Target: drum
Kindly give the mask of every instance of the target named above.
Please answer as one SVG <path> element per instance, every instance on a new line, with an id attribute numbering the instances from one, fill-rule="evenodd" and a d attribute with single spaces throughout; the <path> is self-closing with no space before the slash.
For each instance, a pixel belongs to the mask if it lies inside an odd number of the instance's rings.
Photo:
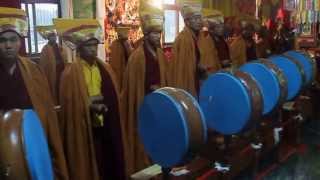
<path id="1" fill-rule="evenodd" d="M 0 179 L 13 179 L 25 180 L 29 179 L 38 180 L 53 180 L 54 177 L 51 159 L 45 134 L 40 121 L 36 113 L 32 110 L 13 110 L 6 113 L 0 117 Z"/>
<path id="2" fill-rule="evenodd" d="M 305 87 L 310 85 L 315 81 L 316 77 L 317 65 L 315 59 L 312 58 L 307 54 L 301 51 L 289 51 L 283 54 L 286 56 L 288 56 L 293 58 L 297 60 L 302 66 L 305 73 L 306 79 Z"/>
<path id="3" fill-rule="evenodd" d="M 199 97 L 200 105 L 206 118 L 208 127 L 224 135 L 229 135 L 241 133 L 256 126 L 260 117 L 261 117 L 263 108 L 263 103 L 261 94 L 257 84 L 253 78 L 248 74 L 240 71 L 230 72 L 224 71 L 226 72 L 221 71 L 210 76 L 203 84 L 200 90 L 200 95 Z"/>
<path id="4" fill-rule="evenodd" d="M 299 62 L 292 58 L 284 56 L 271 56 L 269 58 L 273 64 L 275 64 L 284 74 L 288 82 L 288 92 L 286 100 L 289 101 L 293 100 L 299 93 L 301 90 L 303 86 L 305 77 L 304 75 L 304 71 L 301 64 Z"/>
<path id="5" fill-rule="evenodd" d="M 240 70 L 249 74 L 255 79 L 260 89 L 263 99 L 263 115 L 266 115 L 270 113 L 280 105 L 284 103 L 286 99 L 287 95 L 287 81 L 285 77 L 283 72 L 276 66 L 267 60 L 262 59 L 260 60 L 251 62 L 244 65 L 240 67 Z"/>
<path id="6" fill-rule="evenodd" d="M 207 128 L 205 118 L 198 103 L 190 94 L 183 90 L 172 88 L 163 88 L 155 91 L 144 98 L 144 100 L 139 109 L 139 118 L 138 129 L 140 137 L 144 145 L 145 150 L 154 162 L 164 167 L 173 167 L 185 163 L 198 151 L 200 147 L 206 143 L 207 137 Z"/>

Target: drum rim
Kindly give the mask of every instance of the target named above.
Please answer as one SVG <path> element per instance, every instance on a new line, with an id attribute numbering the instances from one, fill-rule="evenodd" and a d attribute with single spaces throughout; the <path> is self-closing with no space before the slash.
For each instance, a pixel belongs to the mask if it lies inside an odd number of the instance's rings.
<path id="1" fill-rule="evenodd" d="M 306 82 L 305 78 L 307 77 L 305 77 L 304 68 L 303 70 L 301 63 L 296 60 L 295 59 L 290 57 L 290 56 L 281 55 L 277 55 L 275 56 L 271 56 L 270 58 L 272 61 L 276 61 L 276 59 L 273 59 L 278 57 L 286 59 L 294 64 L 297 68 L 299 72 L 299 76 L 300 76 L 302 81 L 298 91 L 289 101 L 291 101 L 295 99 L 297 97 L 298 97 L 301 92 L 305 86 L 305 82 Z M 273 63 L 275 62 L 271 62 Z"/>
<path id="2" fill-rule="evenodd" d="M 250 99 L 251 109 L 251 116 L 241 132 L 239 133 L 243 133 L 254 128 L 258 125 L 259 121 L 262 116 L 263 108 L 263 99 L 261 93 L 257 84 L 251 75 L 247 73 L 238 70 L 232 73 L 234 74 L 234 75 L 240 82 L 245 88 L 247 92 Z"/>
<path id="3" fill-rule="evenodd" d="M 305 56 L 306 59 L 310 62 L 312 67 L 312 72 L 313 70 L 310 82 L 307 82 L 306 88 L 307 87 L 311 86 L 314 82 L 316 78 L 317 74 L 317 67 L 315 58 L 311 57 L 307 52 L 300 50 L 295 50 L 293 51 L 289 51 L 285 53 L 287 54 L 289 52 L 294 52 L 299 53 L 304 56 Z"/>
<path id="4" fill-rule="evenodd" d="M 282 72 L 280 68 L 268 60 L 269 59 L 262 58 L 258 60 L 258 63 L 260 63 L 265 66 L 274 74 L 278 81 L 280 90 L 280 96 L 278 102 L 273 110 L 273 111 L 269 112 L 271 113 L 280 107 L 281 107 L 282 104 L 286 102 L 287 97 L 288 93 L 288 81 L 286 77 L 285 76 L 284 72 Z"/>
<path id="5" fill-rule="evenodd" d="M 182 154 L 186 155 L 188 153 L 188 149 L 186 148 L 190 147 L 189 140 L 190 136 L 188 126 L 186 122 L 185 117 L 183 114 L 183 111 L 179 104 L 170 96 L 158 90 L 161 90 L 159 89 L 146 96 L 145 98 L 152 95 L 152 94 L 156 94 L 166 98 L 173 104 L 174 104 L 174 107 L 177 111 L 182 121 L 184 132 L 187 136 L 185 137 L 184 142 L 186 142 L 185 147 L 184 146 L 185 150 L 186 151 Z M 142 106 L 141 106 L 143 103 L 141 105 L 140 104 L 138 116 L 140 120 L 140 113 Z M 183 162 L 184 156 L 180 156 L 179 159 L 180 163 L 182 160 Z M 149 154 L 150 155 L 152 154 L 147 148 L 146 150 Z M 138 129 L 141 129 L 139 124 L 141 123 L 139 119 Z M 145 138 L 139 133 L 140 138 L 143 139 Z M 178 105 L 179 105 L 179 107 L 175 106 Z M 159 163 L 160 164 L 159 160 L 157 163 Z M 145 147 L 144 143 L 143 144 Z"/>
<path id="6" fill-rule="evenodd" d="M 8 124 L 9 121 L 4 119 L 10 118 L 9 117 L 8 113 L 12 113 L 21 118 L 18 118 L 19 124 L 17 125 L 19 126 L 15 132 L 19 133 L 18 136 L 18 141 L 20 152 L 21 154 L 22 152 L 22 161 L 25 172 L 29 179 L 31 179 L 32 178 L 30 170 L 29 165 L 25 156 L 26 154 L 26 152 L 24 146 L 25 142 L 24 144 L 23 127 L 22 128 L 23 123 L 23 110 L 17 109 L 13 109 L 11 110 L 6 112 L 2 114 L 2 122 L 0 119 L 0 124 L 7 126 L 4 124 Z M 8 131 L 3 131 L 8 133 L 2 134 L 4 133 L 0 133 L 2 138 L 4 138 L 2 135 L 10 137 L 8 136 L 10 135 Z M 13 164 L 15 163 L 11 163 L 9 164 Z"/>
<path id="7" fill-rule="evenodd" d="M 248 119 L 251 119 L 252 109 L 251 99 L 249 94 L 248 93 L 246 88 L 241 81 L 241 80 L 234 75 L 232 74 L 236 71 L 238 71 L 234 68 L 230 68 L 232 69 L 224 69 L 211 75 L 210 76 L 210 77 L 219 76 L 225 76 L 231 79 L 239 85 L 243 90 L 246 95 L 246 99 L 248 99 L 249 103 L 249 108 L 250 110 Z M 250 120 L 248 120 L 245 125 L 241 127 L 242 128 L 236 131 L 238 132 L 230 133 L 224 133 L 223 131 L 217 130 L 217 127 L 213 127 L 209 126 L 207 127 L 210 128 L 216 132 L 220 134 L 227 135 L 233 135 L 240 134 L 243 132 L 246 125 L 249 121 Z M 206 83 L 204 83 L 202 87 L 201 87 L 199 100 L 200 100 L 200 106 L 202 106 L 202 101 L 201 99 L 207 99 L 207 97 L 204 97 L 202 91 L 203 93 L 203 90 L 204 84 L 208 84 Z M 208 123 L 209 125 L 212 123 Z M 209 78 L 206 80 L 207 81 Z M 206 112 L 208 111 L 203 111 Z M 207 120 L 208 122 L 208 119 Z"/>
<path id="8" fill-rule="evenodd" d="M 189 156 L 194 153 L 198 152 L 199 149 L 206 143 L 207 137 L 207 128 L 204 116 L 198 104 L 197 106 L 194 102 L 198 103 L 190 94 L 185 91 L 181 89 L 175 88 L 166 87 L 164 88 L 158 89 L 157 92 L 162 94 L 166 93 L 167 96 L 169 96 L 174 99 L 176 103 L 180 105 L 183 112 L 184 117 L 188 130 L 189 138 L 189 146 L 188 151 L 185 156 Z M 201 133 L 192 132 L 190 127 L 192 127 L 192 123 L 194 125 L 190 116 L 190 114 L 188 117 L 187 108 L 194 107 L 195 112 L 194 110 L 193 113 L 198 112 L 198 117 L 200 121 L 201 122 L 196 124 L 200 127 L 197 128 L 199 128 Z M 187 107 L 184 106 L 183 103 L 187 103 Z M 179 95 L 184 98 L 185 99 L 180 99 Z"/>

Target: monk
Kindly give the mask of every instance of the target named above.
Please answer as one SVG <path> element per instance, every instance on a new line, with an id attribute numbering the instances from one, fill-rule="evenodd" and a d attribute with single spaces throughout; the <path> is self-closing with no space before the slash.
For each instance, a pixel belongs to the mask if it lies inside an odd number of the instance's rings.
<path id="1" fill-rule="evenodd" d="M 57 115 L 54 109 L 54 103 L 51 96 L 48 82 L 44 75 L 38 66 L 27 58 L 19 56 L 18 52 L 19 52 L 23 38 L 26 36 L 27 30 L 26 14 L 23 10 L 11 8 L 6 8 L 0 7 L 0 82 L 2 85 L 0 89 L 0 111 L 8 111 L 14 109 L 34 109 L 38 115 L 47 136 L 50 151 L 53 162 L 54 172 L 55 178 L 63 180 L 69 179 L 65 160 L 57 118 Z"/>
<path id="2" fill-rule="evenodd" d="M 204 24 L 208 30 L 208 34 L 202 33 L 201 34 L 199 41 L 200 52 L 201 58 L 200 62 L 203 67 L 205 67 L 208 73 L 213 73 L 223 68 L 227 67 L 231 64 L 229 53 L 229 49 L 228 45 L 224 39 L 224 23 L 223 14 L 217 10 L 207 9 L 203 9 L 202 13 L 203 13 Z"/>
<path id="3" fill-rule="evenodd" d="M 169 82 L 171 86 L 183 89 L 187 91 L 194 96 L 198 96 L 200 84 L 200 79 L 206 79 L 205 68 L 202 68 L 200 62 L 200 53 L 198 44 L 198 40 L 200 32 L 202 28 L 202 15 L 201 17 L 202 4 L 200 0 L 198 0 L 191 4 L 186 0 L 180 2 L 182 16 L 183 16 L 185 24 L 184 28 L 176 38 L 173 47 L 173 59 L 172 76 L 175 79 L 171 82 Z"/>
<path id="4" fill-rule="evenodd" d="M 43 48 L 41 52 L 39 64 L 46 76 L 48 80 L 51 91 L 53 95 L 53 97 L 57 105 L 58 105 L 58 94 L 59 90 L 60 78 L 65 66 L 65 60 L 63 55 L 62 54 L 62 48 L 59 47 L 57 43 L 57 36 L 55 30 L 53 26 L 39 26 L 38 25 L 37 30 L 42 37 L 47 40 L 48 40 L 48 42 Z"/>
<path id="5" fill-rule="evenodd" d="M 123 75 L 125 71 L 128 60 L 130 55 L 134 49 L 133 45 L 128 39 L 128 35 L 130 28 L 130 27 L 121 26 L 116 28 L 116 31 L 118 35 L 118 39 L 114 40 L 111 45 L 110 47 L 111 53 L 110 60 L 110 64 L 114 71 L 115 72 L 118 83 L 120 86 L 120 90 L 122 89 L 122 85 Z"/>
<path id="6" fill-rule="evenodd" d="M 150 165 L 150 161 L 144 150 L 143 146 L 138 136 L 138 121 L 137 119 L 139 107 L 143 100 L 144 96 L 159 88 L 167 85 L 167 79 L 168 77 L 166 69 L 167 65 L 163 51 L 160 49 L 161 47 L 160 41 L 163 28 L 163 11 L 148 5 L 148 1 L 140 1 L 140 15 L 142 23 L 142 28 L 144 35 L 144 37 L 138 48 L 133 52 L 129 59 L 126 71 L 124 76 L 122 98 L 126 117 L 125 118 L 125 132 L 127 133 L 128 145 L 128 174 L 129 176 L 149 166 Z"/>
<path id="7" fill-rule="evenodd" d="M 259 58 L 269 58 L 267 57 L 271 56 L 271 49 L 269 39 L 269 34 L 267 28 L 264 26 L 262 26 L 259 30 L 257 34 L 256 47 L 256 51 L 258 59 Z"/>
<path id="8" fill-rule="evenodd" d="M 70 65 L 66 67 L 61 78 L 60 97 L 60 102 L 62 107 L 60 124 L 61 128 L 69 173 L 71 179 L 82 180 L 125 179 L 125 173 L 121 118 L 119 99 L 119 88 L 116 82 L 114 73 L 110 65 L 97 58 L 97 49 L 98 43 L 102 41 L 101 33 L 102 31 L 98 21 L 93 19 L 54 19 L 54 23 L 60 37 L 71 44 L 76 47 L 77 55 L 76 59 Z"/>
<path id="9" fill-rule="evenodd" d="M 255 18 L 247 17 L 241 17 L 237 19 L 236 18 L 234 25 L 234 29 L 236 29 L 236 32 L 241 32 L 239 33 L 234 34 L 234 39 L 231 43 L 229 47 L 230 47 L 230 55 L 232 62 L 232 66 L 236 68 L 239 67 L 247 62 L 257 59 L 256 49 L 256 45 L 254 40 L 253 37 L 255 30 L 254 22 L 255 23 L 257 24 L 254 19 Z"/>

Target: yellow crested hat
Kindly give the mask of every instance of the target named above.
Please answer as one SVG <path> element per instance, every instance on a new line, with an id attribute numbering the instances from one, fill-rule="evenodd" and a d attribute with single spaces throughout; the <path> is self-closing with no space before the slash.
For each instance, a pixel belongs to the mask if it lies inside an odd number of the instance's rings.
<path id="1" fill-rule="evenodd" d="M 52 25 L 50 26 L 37 26 L 36 28 L 39 33 L 44 39 L 48 39 L 49 36 L 53 34 L 57 34 L 54 26 Z"/>
<path id="2" fill-rule="evenodd" d="M 222 22 L 223 24 L 224 20 L 223 14 L 222 12 L 217 10 L 204 8 L 203 10 L 202 8 L 202 15 L 204 20 L 211 22 Z"/>
<path id="3" fill-rule="evenodd" d="M 129 32 L 131 28 L 129 26 L 125 26 L 119 25 L 121 26 L 117 26 L 115 29 L 116 33 L 117 31 L 118 36 L 125 37 L 127 37 Z"/>
<path id="4" fill-rule="evenodd" d="M 99 42 L 103 42 L 103 32 L 98 20 L 94 19 L 67 19 L 57 18 L 59 19 L 54 19 L 53 22 L 59 36 L 65 41 L 71 42 L 73 45 L 78 46 L 85 42 L 89 40 L 94 39 L 98 40 Z"/>
<path id="5" fill-rule="evenodd" d="M 201 15 L 202 7 L 202 0 L 178 0 L 178 4 L 180 8 L 181 12 L 182 15 L 184 19 L 187 19 L 194 15 Z"/>
<path id="6" fill-rule="evenodd" d="M 164 18 L 164 14 L 163 10 L 154 6 L 147 0 L 140 0 L 140 5 L 139 12 L 142 28 L 142 29 L 144 32 L 153 31 L 161 31 L 163 30 Z"/>
<path id="7" fill-rule="evenodd" d="M 0 7 L 0 33 L 8 31 L 13 31 L 17 33 L 22 37 L 23 37 L 27 36 L 28 28 L 27 23 L 27 19 L 26 14 L 23 10 L 19 9 L 13 8 Z"/>

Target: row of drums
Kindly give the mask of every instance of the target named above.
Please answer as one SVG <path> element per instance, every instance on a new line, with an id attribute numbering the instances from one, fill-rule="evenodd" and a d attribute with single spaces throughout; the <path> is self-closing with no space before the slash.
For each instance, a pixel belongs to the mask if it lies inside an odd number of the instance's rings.
<path id="1" fill-rule="evenodd" d="M 267 59 L 260 59 L 246 64 L 235 70 L 224 70 L 213 74 L 202 84 L 198 100 L 185 91 L 180 89 L 167 87 L 158 90 L 146 96 L 139 110 L 139 122 L 138 129 L 140 137 L 144 146 L 145 150 L 154 162 L 164 167 L 170 167 L 181 165 L 199 151 L 199 148 L 207 142 L 207 129 L 211 129 L 223 135 L 235 135 L 243 133 L 259 125 L 259 121 L 274 112 L 287 101 L 292 101 L 304 90 L 314 82 L 316 74 L 316 62 L 308 54 L 298 51 L 290 51 L 280 55 L 272 56 Z"/>

